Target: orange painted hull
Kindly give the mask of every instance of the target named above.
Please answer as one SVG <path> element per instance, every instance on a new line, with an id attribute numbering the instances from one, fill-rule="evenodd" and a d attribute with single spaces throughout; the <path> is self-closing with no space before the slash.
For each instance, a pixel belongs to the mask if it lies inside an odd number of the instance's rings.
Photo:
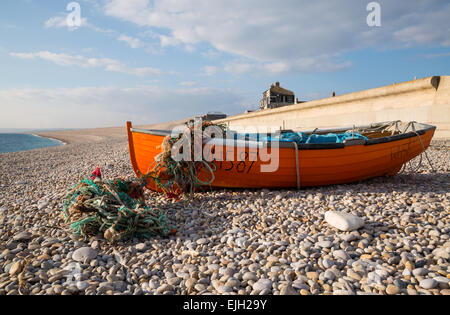
<path id="1" fill-rule="evenodd" d="M 417 156 L 428 148 L 435 131 L 435 127 L 429 128 L 420 135 L 423 147 L 418 136 L 411 137 L 371 145 L 363 144 L 330 149 L 298 149 L 299 182 L 301 187 L 328 185 L 355 182 L 379 176 L 393 176 L 402 168 L 403 164 Z M 278 168 L 275 172 L 261 173 L 261 166 L 270 164 L 260 160 L 259 155 L 257 161 L 252 161 L 247 157 L 252 153 L 245 147 L 245 161 L 239 161 L 234 153 L 234 161 L 212 162 L 216 165 L 215 179 L 210 186 L 218 188 L 292 188 L 297 186 L 296 150 L 292 147 L 280 147 L 279 151 Z M 135 132 L 131 129 L 131 122 L 127 125 L 131 163 L 136 174 L 139 178 L 153 169 L 155 156 L 161 153 L 161 145 L 164 139 L 164 135 L 160 135 Z M 154 190 L 159 190 L 151 179 L 147 179 L 147 188 Z M 206 181 L 209 176 L 206 172 L 201 172 L 199 178 Z M 224 160 L 226 154 L 224 149 Z"/>

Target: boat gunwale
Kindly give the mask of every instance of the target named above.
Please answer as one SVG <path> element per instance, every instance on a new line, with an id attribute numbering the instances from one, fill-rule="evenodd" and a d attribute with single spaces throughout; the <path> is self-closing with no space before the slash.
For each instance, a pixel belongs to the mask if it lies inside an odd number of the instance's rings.
<path id="1" fill-rule="evenodd" d="M 392 142 L 419 136 L 423 135 L 427 132 L 436 129 L 436 126 L 423 123 L 413 122 L 423 126 L 424 128 L 417 130 L 391 136 L 371 139 L 365 140 L 361 145 L 367 146 Z M 304 144 L 298 144 L 298 150 L 313 150 L 336 149 L 341 149 L 350 146 L 355 146 L 351 143 L 306 143 Z M 308 131 L 303 131 L 306 133 L 311 133 L 315 132 L 317 134 L 330 132 L 334 132 L 336 133 L 350 130 L 351 129 L 374 128 L 396 122 L 391 120 L 390 122 L 376 123 L 368 125 L 323 129 L 319 129 Z M 171 134 L 171 131 L 167 130 L 144 129 L 136 128 L 130 128 L 131 132 L 160 136 L 164 137 Z M 276 141 L 279 148 L 295 148 L 294 142 L 280 141 Z M 250 140 L 243 140 L 247 143 L 254 143 L 263 144 L 264 148 L 272 147 L 271 142 Z M 235 141 L 236 139 L 223 139 L 225 146 L 227 140 Z"/>

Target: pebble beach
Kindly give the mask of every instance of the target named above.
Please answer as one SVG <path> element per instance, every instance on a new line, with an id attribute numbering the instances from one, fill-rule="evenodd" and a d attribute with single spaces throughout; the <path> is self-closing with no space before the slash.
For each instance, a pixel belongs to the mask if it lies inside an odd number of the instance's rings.
<path id="1" fill-rule="evenodd" d="M 138 239 L 110 245 L 100 235 L 84 241 L 74 238 L 61 213 L 61 202 L 68 188 L 89 175 L 96 167 L 100 167 L 106 179 L 121 178 L 131 180 L 135 178 L 130 164 L 126 139 L 119 128 L 116 134 L 106 132 L 89 135 L 74 131 L 52 136 L 69 144 L 62 146 L 0 155 L 0 295 L 100 295 L 187 295 L 224 294 L 237 295 L 363 295 L 367 294 L 398 295 L 450 295 L 450 164 L 449 141 L 435 141 L 427 151 L 436 172 L 431 171 L 425 158 L 418 172 L 406 171 L 393 177 L 376 178 L 359 183 L 293 190 L 219 190 L 197 193 L 194 200 L 175 202 L 153 192 L 146 191 L 147 203 L 162 210 L 171 226 L 176 226 L 177 233 L 166 238 Z M 326 222 L 324 216 L 329 211 L 349 213 L 361 218 L 364 223 L 360 229 L 348 232 L 340 231 Z"/>

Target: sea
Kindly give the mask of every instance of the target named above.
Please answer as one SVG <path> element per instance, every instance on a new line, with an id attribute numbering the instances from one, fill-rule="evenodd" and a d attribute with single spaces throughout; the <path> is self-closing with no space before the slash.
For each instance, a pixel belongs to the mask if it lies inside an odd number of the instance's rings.
<path id="1" fill-rule="evenodd" d="M 64 143 L 58 140 L 46 138 L 31 134 L 18 134 L 0 133 L 0 154 L 10 152 L 16 152 L 29 150 L 41 148 L 52 147 L 63 145 Z"/>

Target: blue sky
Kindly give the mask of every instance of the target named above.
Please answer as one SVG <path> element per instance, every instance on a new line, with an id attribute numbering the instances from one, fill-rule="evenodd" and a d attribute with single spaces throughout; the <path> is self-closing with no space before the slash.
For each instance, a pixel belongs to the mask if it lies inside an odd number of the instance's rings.
<path id="1" fill-rule="evenodd" d="M 276 81 L 294 92 L 300 100 L 310 100 L 329 96 L 332 91 L 341 94 L 434 75 L 448 75 L 450 67 L 450 2 L 436 0 L 380 1 L 381 25 L 370 27 L 367 22 L 369 0 L 318 1 L 285 0 L 281 2 L 248 0 L 154 0 L 79 0 L 81 25 L 75 28 L 68 27 L 66 6 L 72 1 L 58 0 L 2 0 L 0 7 L 0 128 L 81 128 L 123 125 L 126 120 L 141 124 L 175 120 L 212 111 L 234 114 L 257 108 L 261 93 Z"/>

